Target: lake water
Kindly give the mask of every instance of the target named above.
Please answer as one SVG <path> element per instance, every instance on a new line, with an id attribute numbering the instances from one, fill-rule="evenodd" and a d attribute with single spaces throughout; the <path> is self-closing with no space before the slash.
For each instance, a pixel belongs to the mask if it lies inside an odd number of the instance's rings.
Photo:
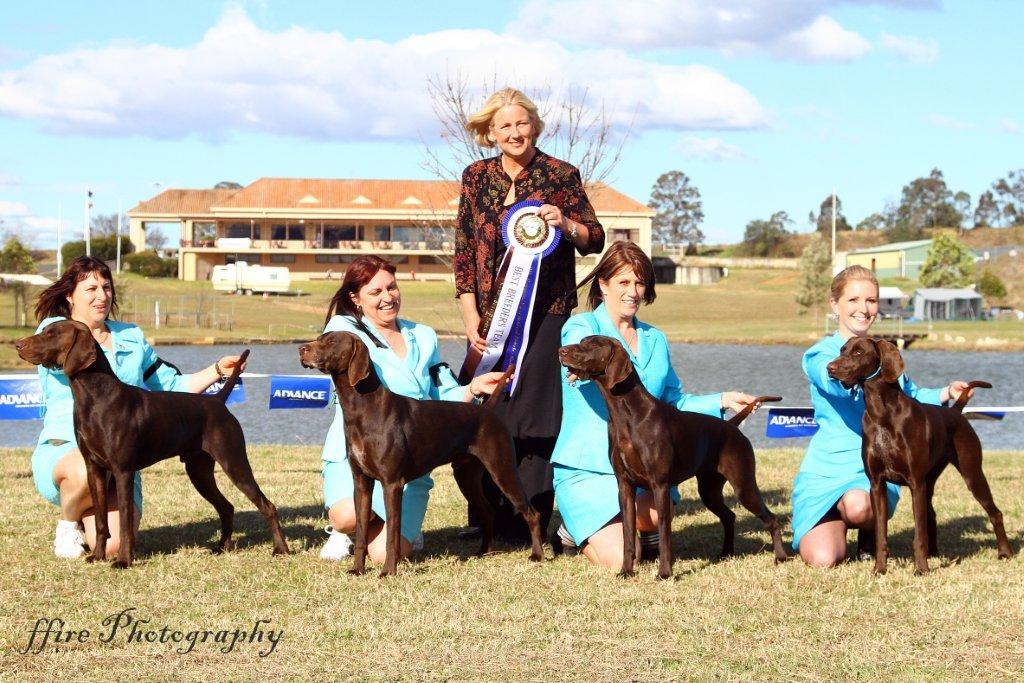
<path id="1" fill-rule="evenodd" d="M 754 394 L 776 394 L 784 397 L 783 406 L 810 406 L 808 388 L 800 367 L 802 347 L 772 346 L 676 344 L 672 348 L 673 363 L 687 392 L 700 394 L 732 389 Z M 908 373 L 919 386 L 941 386 L 953 379 L 984 379 L 995 385 L 993 390 L 978 390 L 972 403 L 978 406 L 1024 406 L 1024 353 L 915 351 L 903 352 Z M 240 420 L 249 443 L 321 444 L 333 416 L 333 409 L 268 410 L 269 379 L 252 378 L 246 381 L 247 402 L 231 407 Z M 269 374 L 313 374 L 298 364 L 298 345 L 254 345 L 246 371 Z M 1011 413 L 1001 422 L 972 422 L 986 449 L 1021 449 L 1024 442 L 1024 413 Z M 223 355 L 240 352 L 240 346 L 168 346 L 158 347 L 159 354 L 186 372 L 208 365 Z M 36 421 L 0 422 L 0 446 L 33 446 L 42 423 Z M 743 429 L 757 448 L 807 445 L 807 438 L 777 439 L 764 438 L 766 410 L 761 410 L 746 422 Z M 463 343 L 453 340 L 441 340 L 442 357 L 454 368 L 458 368 L 464 355 Z"/>

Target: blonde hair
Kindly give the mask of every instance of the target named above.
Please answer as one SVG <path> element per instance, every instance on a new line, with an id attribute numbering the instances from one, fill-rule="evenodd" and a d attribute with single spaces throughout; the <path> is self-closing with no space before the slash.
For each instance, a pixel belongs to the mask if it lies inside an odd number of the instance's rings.
<path id="1" fill-rule="evenodd" d="M 879 287 L 878 281 L 874 272 L 860 265 L 853 265 L 846 268 L 840 272 L 833 278 L 830 289 L 830 299 L 837 302 L 841 297 L 844 289 L 848 282 L 857 280 L 870 281 L 876 288 L 876 293 Z"/>
<path id="2" fill-rule="evenodd" d="M 496 146 L 496 142 L 490 135 L 490 129 L 494 115 L 503 107 L 513 105 L 518 105 L 524 108 L 527 112 L 533 128 L 533 142 L 536 143 L 544 128 L 544 123 L 539 116 L 537 106 L 521 91 L 510 87 L 506 87 L 492 94 L 487 100 L 481 109 L 469 116 L 464 128 L 474 135 L 475 142 L 481 147 L 492 148 Z"/>

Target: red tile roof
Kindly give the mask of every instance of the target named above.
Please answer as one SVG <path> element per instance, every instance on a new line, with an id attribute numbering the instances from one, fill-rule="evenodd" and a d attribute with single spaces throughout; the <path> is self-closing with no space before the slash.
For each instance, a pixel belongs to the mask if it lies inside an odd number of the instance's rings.
<path id="1" fill-rule="evenodd" d="M 153 198 L 142 202 L 129 211 L 133 213 L 154 214 L 173 214 L 187 216 L 211 215 L 210 207 L 219 204 L 238 191 L 234 189 L 211 189 L 207 190 L 185 189 L 169 189 L 162 192 Z"/>
<path id="2" fill-rule="evenodd" d="M 358 209 L 456 211 L 458 198 L 458 183 L 432 180 L 307 179 L 301 178 L 262 178 L 239 190 L 167 190 L 130 210 L 130 214 L 212 215 L 219 209 L 229 209 L 234 213 L 241 209 L 288 209 L 325 210 Z M 597 183 L 588 187 L 588 194 L 598 213 L 653 213 L 648 207 L 607 185 Z"/>

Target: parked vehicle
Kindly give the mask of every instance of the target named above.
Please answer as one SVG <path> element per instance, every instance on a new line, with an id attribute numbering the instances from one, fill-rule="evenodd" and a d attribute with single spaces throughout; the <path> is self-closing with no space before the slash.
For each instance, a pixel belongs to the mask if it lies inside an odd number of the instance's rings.
<path id="1" fill-rule="evenodd" d="M 276 266 L 266 267 L 258 265 L 251 265 L 245 262 L 236 263 L 213 267 L 211 278 L 214 290 L 248 294 L 269 292 L 282 293 L 288 292 L 290 287 L 290 270 L 286 267 Z"/>

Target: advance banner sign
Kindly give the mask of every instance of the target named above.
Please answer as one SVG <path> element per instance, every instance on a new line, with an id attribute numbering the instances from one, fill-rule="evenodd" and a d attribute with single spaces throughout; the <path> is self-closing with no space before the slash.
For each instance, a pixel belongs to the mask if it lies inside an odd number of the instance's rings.
<path id="1" fill-rule="evenodd" d="M 40 384 L 36 375 L 27 376 L 8 376 L 0 379 L 0 420 L 34 420 L 41 419 L 43 406 Z"/>
<path id="2" fill-rule="evenodd" d="M 242 377 L 239 378 L 227 398 L 226 403 L 228 405 L 244 403 L 246 399 L 245 389 Z M 206 395 L 216 395 L 224 385 L 223 381 L 216 382 L 203 392 Z"/>
<path id="3" fill-rule="evenodd" d="M 769 408 L 765 435 L 769 438 L 784 438 L 813 436 L 817 432 L 818 428 L 812 408 L 776 408 Z"/>
<path id="4" fill-rule="evenodd" d="M 328 406 L 332 384 L 331 378 L 327 376 L 320 377 L 314 376 L 279 376 L 275 375 L 270 377 L 270 386 L 269 409 L 322 408 Z"/>

